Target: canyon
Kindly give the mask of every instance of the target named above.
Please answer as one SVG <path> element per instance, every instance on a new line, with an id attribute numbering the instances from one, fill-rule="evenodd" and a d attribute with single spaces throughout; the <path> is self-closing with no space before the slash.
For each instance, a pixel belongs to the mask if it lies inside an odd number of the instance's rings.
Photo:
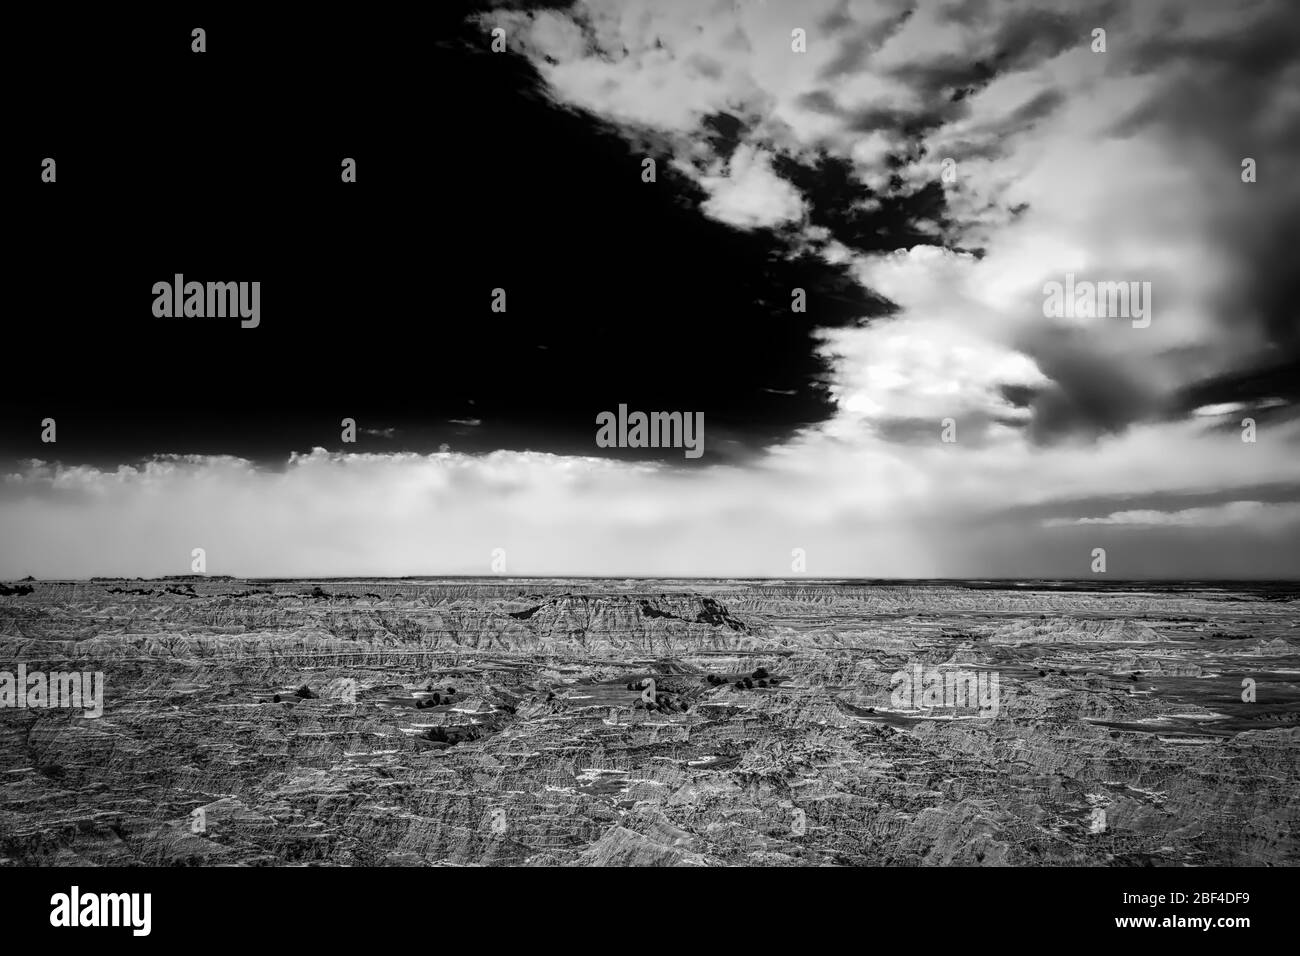
<path id="1" fill-rule="evenodd" d="M 1058 583 L 511 579 L 245 580 L 198 576 L 153 580 L 38 581 L 0 592 L 0 669 L 102 672 L 102 716 L 71 709 L 0 708 L 0 865 L 652 865 L 1293 865 L 1300 861 L 1300 618 L 1296 590 L 1285 585 L 1215 584 L 1091 586 Z M 898 704 L 896 673 L 977 674 L 999 694 L 993 711 Z"/>

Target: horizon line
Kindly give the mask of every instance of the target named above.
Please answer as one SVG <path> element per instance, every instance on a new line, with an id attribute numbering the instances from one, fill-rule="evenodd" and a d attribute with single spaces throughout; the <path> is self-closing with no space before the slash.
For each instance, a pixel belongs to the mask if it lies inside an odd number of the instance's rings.
<path id="1" fill-rule="evenodd" d="M 431 580 L 503 581 L 570 580 L 718 581 L 847 582 L 956 582 L 960 583 L 1005 582 L 1080 584 L 1152 584 L 1169 583 L 1192 584 L 1279 584 L 1300 585 L 1300 577 L 1288 578 L 1228 577 L 1221 578 L 1201 577 L 1174 578 L 1148 577 L 1062 578 L 1058 577 L 972 576 L 895 577 L 736 575 L 543 574 L 430 574 L 384 575 L 353 574 L 337 575 L 261 575 L 249 576 L 230 574 L 183 573 L 151 576 L 127 575 L 98 575 L 80 578 L 45 578 L 28 575 L 22 578 L 9 578 L 13 583 L 88 583 L 106 581 L 228 580 L 253 581 L 339 581 L 356 580 L 395 581 Z"/>

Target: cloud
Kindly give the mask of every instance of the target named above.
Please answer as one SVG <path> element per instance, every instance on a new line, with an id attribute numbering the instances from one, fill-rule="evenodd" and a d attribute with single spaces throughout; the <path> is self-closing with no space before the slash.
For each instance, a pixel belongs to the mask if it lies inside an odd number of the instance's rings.
<path id="1" fill-rule="evenodd" d="M 1265 529 L 1274 528 L 1280 530 L 1280 525 L 1300 522 L 1300 502 L 1268 503 L 1257 501 L 1233 501 L 1216 506 L 1191 508 L 1176 511 L 1136 510 L 1115 512 L 1105 516 L 1068 519 L 1060 518 L 1049 519 L 1043 523 L 1049 527 L 1095 525 L 1150 527 L 1216 528 L 1228 526 L 1252 526 Z"/>
<path id="2" fill-rule="evenodd" d="M 594 301 L 619 303 L 634 317 L 598 330 L 607 354 L 636 356 L 628 363 L 561 365 L 564 326 L 517 336 L 528 356 L 494 374 L 510 379 L 543 368 L 544 397 L 592 377 L 614 408 L 621 388 L 652 393 L 658 408 L 710 403 L 705 467 L 689 470 L 590 457 L 588 390 L 529 419 L 524 441 L 581 417 L 564 451 L 359 455 L 311 451 L 273 469 L 236 458 L 171 458 L 113 470 L 32 462 L 0 482 L 0 574 L 167 573 L 186 570 L 191 547 L 207 546 L 212 571 L 244 574 L 485 573 L 492 549 L 505 546 L 511 573 L 785 575 L 793 548 L 806 550 L 810 574 L 877 576 L 1087 576 L 1092 546 L 1112 546 L 1112 572 L 1168 577 L 1300 575 L 1295 503 L 1261 499 L 1259 486 L 1293 481 L 1299 441 L 1294 253 L 1300 216 L 1299 77 L 1290 47 L 1300 8 L 1281 0 L 1232 4 L 1007 2 L 741 4 L 664 0 L 584 0 L 561 10 L 490 12 L 481 26 L 501 25 L 576 130 L 601 130 L 580 176 L 542 155 L 535 175 L 619 195 L 618 214 L 640 224 L 667 193 L 673 209 L 656 231 L 623 233 L 629 267 L 601 258 Z M 1155 314 L 1148 329 L 1110 318 L 1045 318 L 1042 286 L 1070 273 L 1087 280 L 1152 282 Z M 659 261 L 668 234 L 687 252 L 671 262 L 673 280 L 692 294 L 627 291 Z M 506 413 L 485 385 L 467 432 L 465 442 L 500 442 Z M 653 187 L 636 179 L 641 151 L 670 157 Z M 531 262 L 553 249 L 552 235 L 527 216 Z M 789 313 L 790 288 L 816 288 L 809 316 Z M 683 202 L 704 222 L 688 247 L 676 215 Z M 718 394 L 745 435 L 714 424 Z M 1257 442 L 1242 442 L 1237 415 L 1257 417 Z M 790 52 L 791 27 L 808 29 L 808 53 Z M 1242 157 L 1258 160 L 1259 181 L 1241 182 Z M 1093 26 L 1108 30 L 1107 53 L 1089 49 Z M 608 246 L 598 220 L 586 219 L 593 246 Z M 558 272 L 571 255 L 563 249 L 538 274 Z M 940 440 L 946 418 L 956 421 L 956 443 Z M 746 457 L 715 454 L 745 439 Z M 954 182 L 941 177 L 943 159 L 956 160 Z"/>
<path id="3" fill-rule="evenodd" d="M 1300 423 L 1278 425 L 1252 446 L 1199 422 L 1146 425 L 1090 446 L 1065 446 L 1043 453 L 1005 430 L 970 445 L 960 426 L 956 446 L 931 440 L 905 446 L 843 419 L 840 430 L 813 429 L 749 462 L 688 472 L 656 464 L 540 453 L 341 454 L 315 449 L 272 469 L 231 457 L 186 456 L 109 469 L 31 461 L 0 480 L 0 577 L 185 574 L 193 547 L 206 548 L 209 572 L 241 575 L 488 574 L 492 549 L 505 547 L 513 574 L 789 575 L 792 549 L 805 549 L 810 574 L 836 576 L 982 576 L 993 572 L 1033 576 L 1086 574 L 1089 543 L 1060 540 L 1067 528 L 1043 526 L 1039 514 L 1054 503 L 1121 495 L 1136 489 L 1165 489 L 1168 494 L 1201 494 L 1292 481 Z M 1266 509 L 1217 526 L 1218 541 L 1240 550 L 1233 573 L 1281 576 L 1300 573 L 1295 523 L 1272 531 Z M 1171 577 L 1206 574 L 1220 558 L 1188 548 L 1199 540 L 1169 543 L 1149 556 L 1151 573 Z M 1207 534 L 1211 527 L 1177 526 L 1179 534 Z"/>
<path id="4" fill-rule="evenodd" d="M 513 15 L 521 43 L 557 96 L 633 129 L 655 129 L 674 145 L 681 167 L 705 186 L 704 213 L 744 228 L 805 220 L 804 237 L 830 261 L 859 258 L 864 284 L 876 277 L 878 253 L 932 242 L 981 251 L 979 261 L 959 270 L 934 260 L 928 302 L 951 314 L 978 288 L 986 348 L 1024 357 L 1042 377 L 1030 395 L 1026 436 L 1039 444 L 1117 433 L 1138 422 L 1191 414 L 1186 396 L 1207 381 L 1248 394 L 1258 380 L 1251 370 L 1300 356 L 1295 306 L 1300 290 L 1288 260 L 1300 241 L 1300 184 L 1282 173 L 1300 160 L 1300 72 L 1289 37 L 1300 27 L 1300 8 L 1281 0 L 1233 5 L 991 2 L 750 4 L 584 0 L 561 12 Z M 1151 328 L 1135 329 L 1110 320 L 1054 321 L 1042 317 L 1042 285 L 1069 272 L 1097 280 L 1152 282 L 1156 309 Z M 873 334 L 846 332 L 833 338 L 840 356 L 869 352 Z M 1254 185 L 1240 182 L 1240 160 L 1249 154 L 1270 173 Z M 925 319 L 907 293 L 885 292 L 905 307 L 898 320 Z M 807 54 L 791 53 L 788 32 L 796 25 L 809 31 Z M 940 161 L 956 160 L 957 181 L 940 185 Z M 1096 27 L 1109 31 L 1106 53 L 1090 49 Z M 933 362 L 932 390 L 956 358 Z M 874 362 L 876 373 L 920 379 L 921 373 L 886 369 Z M 841 376 L 861 378 L 852 362 L 840 362 Z M 716 167 L 735 151 L 727 177 Z"/>
<path id="5" fill-rule="evenodd" d="M 803 203 L 797 190 L 788 182 L 776 176 L 772 170 L 770 154 L 742 145 L 730 156 L 725 175 L 703 177 L 701 182 L 711 197 L 700 207 L 707 215 L 739 228 L 770 227 L 801 219 L 804 212 Z"/>

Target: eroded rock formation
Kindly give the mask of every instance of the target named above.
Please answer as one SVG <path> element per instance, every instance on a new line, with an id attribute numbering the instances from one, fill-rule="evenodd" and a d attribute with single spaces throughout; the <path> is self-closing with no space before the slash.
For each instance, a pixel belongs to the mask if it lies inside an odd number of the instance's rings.
<path id="1" fill-rule="evenodd" d="M 106 689 L 100 718 L 70 708 L 0 707 L 0 865 L 77 863 L 622 865 L 1017 864 L 1294 864 L 1300 861 L 1300 700 L 1296 680 L 1300 641 L 1295 595 L 1174 589 L 1127 592 L 799 583 L 429 581 L 267 582 L 187 578 L 184 585 L 106 580 L 6 588 L 0 600 L 0 671 L 102 671 Z M 942 695 L 981 675 L 996 675 L 996 714 L 950 704 Z M 898 673 L 923 674 L 936 698 L 898 701 Z M 655 681 L 653 707 L 641 699 L 645 678 Z"/>

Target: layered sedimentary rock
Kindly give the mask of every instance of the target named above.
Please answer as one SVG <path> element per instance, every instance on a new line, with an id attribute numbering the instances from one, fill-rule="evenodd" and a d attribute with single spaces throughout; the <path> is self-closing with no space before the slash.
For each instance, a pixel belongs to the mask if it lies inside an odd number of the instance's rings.
<path id="1" fill-rule="evenodd" d="M 180 581 L 33 582 L 0 595 L 0 672 L 103 673 L 102 715 L 50 705 L 0 707 L 0 864 L 390 864 L 579 865 L 1296 864 L 1300 803 L 1300 633 L 1295 595 L 1267 588 L 1146 590 L 775 582 L 571 581 L 245 581 L 196 578 Z"/>

